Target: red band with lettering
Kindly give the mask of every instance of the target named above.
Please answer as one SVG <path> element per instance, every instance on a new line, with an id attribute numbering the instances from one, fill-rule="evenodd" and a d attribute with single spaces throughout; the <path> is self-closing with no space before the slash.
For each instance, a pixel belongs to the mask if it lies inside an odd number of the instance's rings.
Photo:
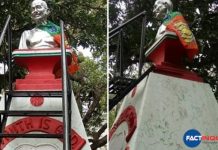
<path id="1" fill-rule="evenodd" d="M 25 134 L 31 132 L 42 132 L 50 134 L 63 134 L 63 123 L 60 121 L 52 118 L 46 117 L 26 117 L 28 118 L 23 118 L 14 122 L 6 127 L 4 133 L 9 134 Z M 87 142 L 72 129 L 71 132 L 71 150 L 81 150 L 81 149 L 84 145 Z M 16 138 L 3 138 L 0 148 L 1 150 L 9 143 Z M 62 141 L 62 139 L 59 140 Z"/>

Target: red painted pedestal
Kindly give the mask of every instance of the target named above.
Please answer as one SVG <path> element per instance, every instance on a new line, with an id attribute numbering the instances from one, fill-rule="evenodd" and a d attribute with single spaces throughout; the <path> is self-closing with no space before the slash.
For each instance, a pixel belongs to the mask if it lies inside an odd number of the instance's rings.
<path id="1" fill-rule="evenodd" d="M 163 74 L 181 78 L 196 81 L 203 82 L 203 79 L 197 75 L 197 74 L 186 69 L 184 63 L 185 56 L 187 55 L 187 51 L 183 46 L 178 38 L 175 34 L 175 33 L 170 32 L 166 32 L 166 34 L 160 39 L 153 44 L 150 49 L 146 52 L 145 57 L 146 55 L 146 60 L 148 60 L 154 63 L 155 65 L 155 72 Z"/>
<path id="2" fill-rule="evenodd" d="M 19 49 L 13 51 L 12 56 L 16 64 L 27 69 L 28 74 L 26 75 L 24 79 L 17 79 L 15 82 L 15 91 L 37 91 L 37 93 L 41 91 L 62 91 L 62 79 L 56 79 L 54 73 L 61 68 L 61 51 L 58 47 L 58 49 Z M 30 115 L 29 117 L 20 117 L 16 116 L 16 118 L 10 117 L 8 118 L 4 132 L 10 134 L 26 134 L 34 132 L 54 134 L 63 134 L 63 118 L 59 117 L 45 116 L 34 116 L 34 117 Z M 12 100 L 10 108 L 12 110 L 28 111 L 30 110 L 39 111 L 43 110 L 52 111 L 58 111 L 63 109 L 62 107 L 63 103 L 61 97 L 43 97 L 39 95 L 39 97 L 35 96 L 27 97 L 12 97 Z M 72 99 L 68 99 L 71 103 L 72 108 L 71 109 L 72 116 L 71 117 L 72 122 L 71 127 L 71 150 L 90 150 L 90 146 L 88 144 L 87 136 L 80 116 L 77 104 L 74 97 L 74 93 L 72 91 Z M 63 145 L 60 141 L 64 140 L 57 141 L 57 139 L 50 139 L 46 138 L 42 140 L 41 138 L 22 140 L 22 138 L 4 138 L 0 144 L 0 150 L 4 150 L 21 149 L 23 146 L 26 149 L 40 149 L 44 149 L 45 144 L 50 147 L 55 147 L 55 149 L 62 149 Z M 67 61 L 68 65 L 71 64 L 73 51 L 72 49 L 66 49 Z"/>
<path id="3" fill-rule="evenodd" d="M 25 77 L 25 79 L 17 79 L 15 83 L 15 90 L 61 90 L 62 86 L 61 79 L 55 79 L 55 78 L 54 74 L 55 70 L 60 69 L 61 59 L 61 51 L 58 47 L 58 49 L 33 49 L 23 50 L 19 49 L 13 51 L 13 57 L 15 61 L 16 64 L 27 69 L 28 73 Z M 66 50 L 67 54 L 67 60 L 68 64 L 71 63 L 71 56 L 72 52 L 71 48 Z"/>

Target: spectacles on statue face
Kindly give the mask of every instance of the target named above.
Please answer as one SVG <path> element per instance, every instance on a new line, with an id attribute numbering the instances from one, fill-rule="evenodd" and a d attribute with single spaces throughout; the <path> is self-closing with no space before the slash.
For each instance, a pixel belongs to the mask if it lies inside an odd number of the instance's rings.
<path id="1" fill-rule="evenodd" d="M 33 3 L 31 6 L 31 16 L 34 21 L 39 22 L 41 20 L 45 19 L 47 16 L 47 8 L 44 7 L 43 4 L 39 3 L 35 2 L 37 3 Z"/>

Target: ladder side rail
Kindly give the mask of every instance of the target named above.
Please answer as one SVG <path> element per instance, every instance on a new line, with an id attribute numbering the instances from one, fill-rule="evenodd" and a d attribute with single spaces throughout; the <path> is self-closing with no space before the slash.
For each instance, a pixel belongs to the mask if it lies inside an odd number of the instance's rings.
<path id="1" fill-rule="evenodd" d="M 120 72 L 119 68 L 120 69 L 119 67 L 120 63 L 120 59 L 117 58 L 120 58 L 120 39 L 121 41 L 120 37 L 121 39 L 120 33 L 121 35 L 121 31 L 119 31 L 117 43 L 116 46 L 117 44 L 116 55 L 117 60 L 116 65 L 116 71 L 114 71 L 119 73 Z"/>
<path id="2" fill-rule="evenodd" d="M 7 17 L 6 21 L 1 33 L 0 38 L 0 48 L 1 46 L 5 36 L 7 30 L 8 38 L 8 51 L 9 49 L 8 54 L 8 66 L 9 68 L 8 67 L 9 73 L 9 89 L 12 89 L 12 83 L 10 82 L 11 80 L 11 56 L 12 50 L 11 52 L 12 47 L 12 43 L 11 39 L 12 37 L 11 30 L 10 19 L 11 21 L 11 17 L 10 13 Z M 4 89 L 6 85 L 5 80 L 5 71 L 6 73 L 5 66 L 5 59 L 3 63 L 4 63 Z M 6 54 L 6 49 L 5 52 Z"/>
<path id="3" fill-rule="evenodd" d="M 10 22 L 11 18 L 11 15 L 8 15 L 8 16 L 3 29 L 0 37 L 0 46 L 1 46 L 6 33 L 6 29 L 7 31 L 8 43 L 8 66 L 9 76 L 8 80 L 9 84 L 9 92 L 10 90 L 9 94 L 12 90 L 12 77 L 11 68 L 12 70 L 11 64 L 12 48 L 12 44 L 11 37 L 12 39 L 11 26 Z M 6 114 L 1 114 L 2 116 L 1 120 L 1 124 L 0 128 L 1 134 L 4 134 L 4 130 L 7 122 L 7 112 L 9 111 L 11 103 L 12 98 L 10 94 L 9 95 L 5 94 L 4 98 L 4 102 L 5 106 L 4 107 L 4 112 L 5 110 Z M 2 138 L 0 138 L 0 143 L 2 142 Z M 5 66 L 4 68 L 4 74 L 5 72 Z"/>
<path id="4" fill-rule="evenodd" d="M 141 75 L 143 66 L 143 60 L 144 56 L 143 58 L 144 51 L 145 39 L 145 30 L 146 16 L 144 16 L 142 20 L 142 24 L 141 35 L 141 41 L 140 45 L 139 60 L 139 72 L 138 79 Z"/>
<path id="5" fill-rule="evenodd" d="M 146 19 L 146 11 L 144 11 L 131 18 L 119 26 L 115 28 L 110 31 L 109 32 L 109 40 L 113 38 L 118 35 L 118 43 L 120 44 L 117 44 L 117 61 L 118 63 L 116 65 L 117 72 L 122 78 L 123 76 L 123 39 L 122 32 L 123 28 L 127 26 L 134 21 L 142 17 L 142 22 L 141 35 L 140 44 L 139 53 L 138 70 L 138 77 L 139 79 L 142 73 L 143 63 L 144 62 L 143 59 L 145 57 L 143 57 L 145 41 L 145 31 L 146 25 L 145 27 Z M 115 71 L 116 73 L 116 70 Z"/>
<path id="6" fill-rule="evenodd" d="M 143 75 L 140 76 L 137 80 L 132 82 L 128 87 L 129 88 L 124 89 L 123 92 L 118 95 L 116 95 L 111 101 L 110 99 L 109 106 L 109 111 L 113 109 L 113 107 L 119 103 L 126 95 L 127 94 L 141 81 L 148 75 L 149 75 L 150 72 L 153 71 L 154 67 L 153 64 L 151 67 L 146 70 L 143 74 Z"/>
<path id="7" fill-rule="evenodd" d="M 115 28 L 110 31 L 109 32 L 109 36 L 113 35 L 113 34 L 124 27 L 128 24 L 132 22 L 140 17 L 145 15 L 146 11 L 144 11 L 140 13 L 128 20 L 119 26 Z"/>
<path id="8" fill-rule="evenodd" d="M 66 55 L 66 51 L 64 41 L 64 24 L 62 20 L 60 20 L 61 34 L 61 53 L 62 71 L 62 95 L 63 93 L 62 102 L 63 112 L 63 116 L 64 132 L 63 130 L 64 139 L 63 150 L 70 150 L 71 148 L 71 144 L 70 131 L 71 127 L 69 125 L 69 114 L 68 110 L 69 105 L 68 104 L 67 89 L 68 85 L 67 78 L 67 70 Z"/>
<path id="9" fill-rule="evenodd" d="M 5 94 L 4 100 L 5 104 L 4 108 L 5 106 L 4 110 L 5 109 L 4 111 L 7 113 L 9 111 L 12 99 L 11 95 L 9 94 L 10 95 Z M 1 123 L 0 133 L 3 134 L 4 134 L 4 130 L 6 126 L 7 120 L 7 116 L 8 118 L 7 114 L 1 114 L 3 115 Z M 0 144 L 2 142 L 2 138 L 0 138 Z"/>
<path id="10" fill-rule="evenodd" d="M 123 76 L 123 32 L 121 28 L 119 36 L 120 41 L 119 39 L 119 48 L 120 54 L 119 57 L 120 55 L 119 61 L 120 59 L 119 64 L 119 73 L 122 78 Z"/>
<path id="11" fill-rule="evenodd" d="M 8 28 L 8 70 L 9 76 L 8 80 L 9 86 L 9 90 L 11 93 L 13 89 L 12 88 L 12 35 L 11 28 L 11 24 L 9 21 Z"/>
<path id="12" fill-rule="evenodd" d="M 71 84 L 69 74 L 67 74 L 68 79 L 67 77 L 68 83 L 68 89 L 67 93 L 68 101 L 68 115 L 69 113 L 68 122 L 70 130 L 69 137 L 71 140 L 71 123 L 72 119 L 71 121 L 72 109 L 72 101 L 71 103 L 72 99 L 72 93 L 73 93 Z"/>
<path id="13" fill-rule="evenodd" d="M 8 26 L 11 18 L 11 15 L 8 15 L 8 16 L 3 29 L 1 33 L 0 40 L 0 47 L 2 43 L 6 32 Z"/>

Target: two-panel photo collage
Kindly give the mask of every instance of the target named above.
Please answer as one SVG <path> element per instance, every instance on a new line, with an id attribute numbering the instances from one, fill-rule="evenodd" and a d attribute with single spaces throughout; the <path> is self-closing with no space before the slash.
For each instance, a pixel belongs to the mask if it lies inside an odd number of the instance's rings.
<path id="1" fill-rule="evenodd" d="M 218 0 L 79 0 L 0 0 L 0 150 L 218 150 Z"/>

